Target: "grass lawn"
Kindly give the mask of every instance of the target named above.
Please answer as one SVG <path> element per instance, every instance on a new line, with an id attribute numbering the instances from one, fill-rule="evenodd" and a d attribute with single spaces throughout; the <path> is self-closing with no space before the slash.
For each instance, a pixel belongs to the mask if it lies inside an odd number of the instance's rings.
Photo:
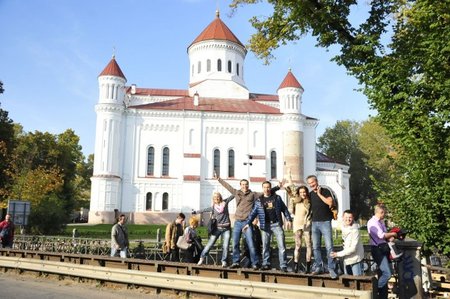
<path id="1" fill-rule="evenodd" d="M 76 228 L 78 232 L 78 236 L 82 238 L 86 238 L 109 239 L 113 224 L 99 224 L 93 225 L 81 224 L 79 225 L 73 225 L 67 226 L 63 235 L 66 236 L 72 236 L 73 229 Z M 127 224 L 130 240 L 156 240 L 157 236 L 157 231 L 159 228 L 160 232 L 161 240 L 164 241 L 166 224 L 158 225 L 147 225 Z M 337 246 L 342 245 L 342 239 L 340 230 L 333 230 L 333 237 L 334 245 Z M 288 247 L 294 247 L 294 240 L 292 231 L 288 231 L 285 233 L 286 245 Z M 206 244 L 207 236 L 207 227 L 199 227 L 197 230 L 202 239 L 204 244 Z M 364 244 L 368 244 L 368 235 L 366 229 L 361 229 L 361 236 Z"/>

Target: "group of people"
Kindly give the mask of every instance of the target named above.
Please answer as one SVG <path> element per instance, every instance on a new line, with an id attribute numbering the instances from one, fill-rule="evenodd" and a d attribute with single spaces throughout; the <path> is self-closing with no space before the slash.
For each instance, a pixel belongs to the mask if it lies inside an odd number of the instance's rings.
<path id="1" fill-rule="evenodd" d="M 232 238 L 232 252 L 230 268 L 239 268 L 241 260 L 240 239 L 244 236 L 251 268 L 265 270 L 271 269 L 270 242 L 273 234 L 277 242 L 279 265 L 281 271 L 287 272 L 287 263 L 283 220 L 287 220 L 287 228 L 293 227 L 295 242 L 293 271 L 309 273 L 317 275 L 327 271 L 332 279 L 337 278 L 336 259 L 342 259 L 344 266 L 344 273 L 351 275 L 363 275 L 364 250 L 360 235 L 360 227 L 354 220 L 354 213 L 350 210 L 344 210 L 342 217 L 342 227 L 343 249 L 337 252 L 333 251 L 332 225 L 333 213 L 330 208 L 333 204 L 332 192 L 328 188 L 320 186 L 316 175 L 307 176 L 308 187 L 293 185 L 291 177 L 286 188 L 289 199 L 289 208 L 276 193 L 285 183 L 281 182 L 274 188 L 268 180 L 262 183 L 263 192 L 250 191 L 248 179 L 240 180 L 240 189 L 236 189 L 219 177 L 215 177 L 221 185 L 232 194 L 224 200 L 219 192 L 213 192 L 213 205 L 194 213 L 189 220 L 189 225 L 184 229 L 185 214 L 179 213 L 175 220 L 167 225 L 163 247 L 163 251 L 168 254 L 170 261 L 180 261 L 203 264 L 209 252 L 218 239 L 222 236 L 222 267 L 228 267 L 228 249 Z M 389 253 L 381 248 L 398 236 L 398 232 L 387 232 L 384 220 L 386 210 L 383 205 L 376 205 L 374 215 L 369 221 L 367 226 L 370 238 L 371 252 L 379 270 L 378 291 L 379 298 L 387 298 L 387 283 L 391 275 L 391 268 L 389 264 Z M 112 255 L 119 251 L 121 256 L 125 255 L 128 245 L 128 234 L 124 226 L 125 216 L 121 215 L 118 222 L 112 229 Z M 196 231 L 199 221 L 195 214 L 209 211 L 216 222 L 216 227 L 210 234 L 206 246 L 202 246 Z M 259 232 L 261 236 L 261 252 L 257 252 L 254 242 L 255 219 L 259 222 Z M 228 206 L 232 200 L 236 200 L 235 222 L 232 230 Z M 180 252 L 177 243 L 182 237 L 191 246 Z M 306 245 L 305 266 L 299 261 L 303 240 Z M 321 246 L 323 240 L 325 244 L 327 263 L 323 262 Z M 315 263 L 311 263 L 312 255 Z"/>
<path id="2" fill-rule="evenodd" d="M 217 228 L 212 232 L 206 245 L 201 251 L 198 258 L 198 265 L 203 264 L 211 248 L 220 236 L 222 236 L 222 267 L 228 267 L 228 252 L 230 237 L 232 241 L 232 252 L 230 268 L 239 268 L 241 260 L 241 250 L 240 246 L 241 236 L 245 241 L 252 269 L 271 270 L 270 243 L 273 234 L 277 243 L 279 264 L 279 269 L 287 273 L 287 263 L 284 228 L 283 220 L 287 221 L 287 229 L 293 226 L 295 238 L 294 263 L 294 272 L 305 272 L 315 274 L 323 273 L 325 269 L 322 261 L 321 242 L 323 237 L 327 251 L 328 261 L 328 271 L 332 278 L 336 278 L 335 261 L 332 251 L 333 247 L 331 222 L 333 215 L 330 209 L 332 199 L 330 190 L 320 187 L 316 176 L 309 176 L 307 180 L 311 191 L 305 186 L 298 187 L 293 184 L 291 178 L 286 189 L 290 199 L 289 209 L 276 193 L 285 183 L 280 181 L 278 186 L 272 187 L 271 182 L 267 181 L 262 183 L 263 192 L 255 192 L 249 189 L 249 182 L 245 179 L 240 180 L 240 189 L 236 189 L 219 177 L 215 177 L 222 186 L 230 192 L 231 196 L 223 200 L 220 193 L 214 191 L 213 198 L 213 205 L 197 212 L 210 212 L 212 217 L 216 220 Z M 163 247 L 164 251 L 170 254 L 170 260 L 179 261 L 180 259 L 176 242 L 182 236 L 192 243 L 192 234 L 199 222 L 195 216 L 189 219 L 198 222 L 194 226 L 190 223 L 184 232 L 181 225 L 185 215 L 180 214 L 173 223 L 168 224 L 166 231 L 166 239 Z M 253 223 L 256 219 L 259 223 L 259 228 L 261 236 L 261 253 L 255 249 Z M 236 200 L 235 223 L 232 231 L 228 207 L 232 199 Z M 300 260 L 300 254 L 304 238 L 306 245 L 306 266 L 302 267 Z M 314 268 L 311 264 L 312 255 L 314 254 Z M 361 273 L 354 270 L 355 274 Z"/>

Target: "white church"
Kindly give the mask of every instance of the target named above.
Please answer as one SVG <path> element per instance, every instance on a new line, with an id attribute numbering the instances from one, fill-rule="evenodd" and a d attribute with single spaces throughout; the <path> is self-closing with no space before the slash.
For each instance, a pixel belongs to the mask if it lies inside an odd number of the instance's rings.
<path id="1" fill-rule="evenodd" d="M 114 56 L 98 77 L 99 97 L 95 110 L 97 115 L 94 165 L 89 216 L 89 223 L 113 223 L 118 213 L 125 213 L 131 223 L 166 223 L 173 220 L 177 212 L 187 213 L 210 206 L 213 191 L 220 191 L 225 198 L 230 194 L 213 177 L 214 171 L 238 190 L 240 180 L 244 178 L 250 180 L 250 188 L 255 191 L 262 191 L 261 182 L 268 180 L 276 184 L 291 172 L 295 184 L 304 184 L 307 175 L 316 174 L 321 184 L 331 187 L 337 195 L 340 212 L 349 208 L 349 166 L 332 160 L 316 151 L 316 130 L 319 120 L 303 114 L 302 107 L 303 88 L 293 73 L 289 70 L 284 78 L 279 78 L 280 86 L 274 86 L 274 94 L 263 94 L 249 91 L 245 83 L 245 70 L 244 66 L 247 49 L 225 24 L 216 11 L 216 17 L 192 42 L 187 49 L 190 67 L 188 89 L 173 89 L 144 88 L 128 83 Z M 235 212 L 235 201 L 230 204 L 230 214 Z M 285 190 L 279 190 L 279 194 L 286 200 Z"/>

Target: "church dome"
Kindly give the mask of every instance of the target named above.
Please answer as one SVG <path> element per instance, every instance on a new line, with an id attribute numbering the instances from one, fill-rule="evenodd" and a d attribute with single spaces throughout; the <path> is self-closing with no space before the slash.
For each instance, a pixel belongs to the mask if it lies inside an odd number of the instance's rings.
<path id="1" fill-rule="evenodd" d="M 221 40 L 233 42 L 240 46 L 246 48 L 245 47 L 234 34 L 226 25 L 220 18 L 219 11 L 216 11 L 216 17 L 197 37 L 191 44 L 188 48 L 194 44 L 199 42 L 213 40 Z"/>

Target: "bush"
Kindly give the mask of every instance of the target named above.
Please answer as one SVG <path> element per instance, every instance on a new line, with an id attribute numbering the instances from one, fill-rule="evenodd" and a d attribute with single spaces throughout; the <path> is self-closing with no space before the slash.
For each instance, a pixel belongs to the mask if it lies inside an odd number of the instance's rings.
<path id="1" fill-rule="evenodd" d="M 29 219 L 29 224 L 31 231 L 31 233 L 35 234 L 52 235 L 59 234 L 64 231 L 66 224 L 67 215 L 61 201 L 55 195 L 50 197 L 42 200 L 38 205 L 33 207 L 30 214 Z"/>

